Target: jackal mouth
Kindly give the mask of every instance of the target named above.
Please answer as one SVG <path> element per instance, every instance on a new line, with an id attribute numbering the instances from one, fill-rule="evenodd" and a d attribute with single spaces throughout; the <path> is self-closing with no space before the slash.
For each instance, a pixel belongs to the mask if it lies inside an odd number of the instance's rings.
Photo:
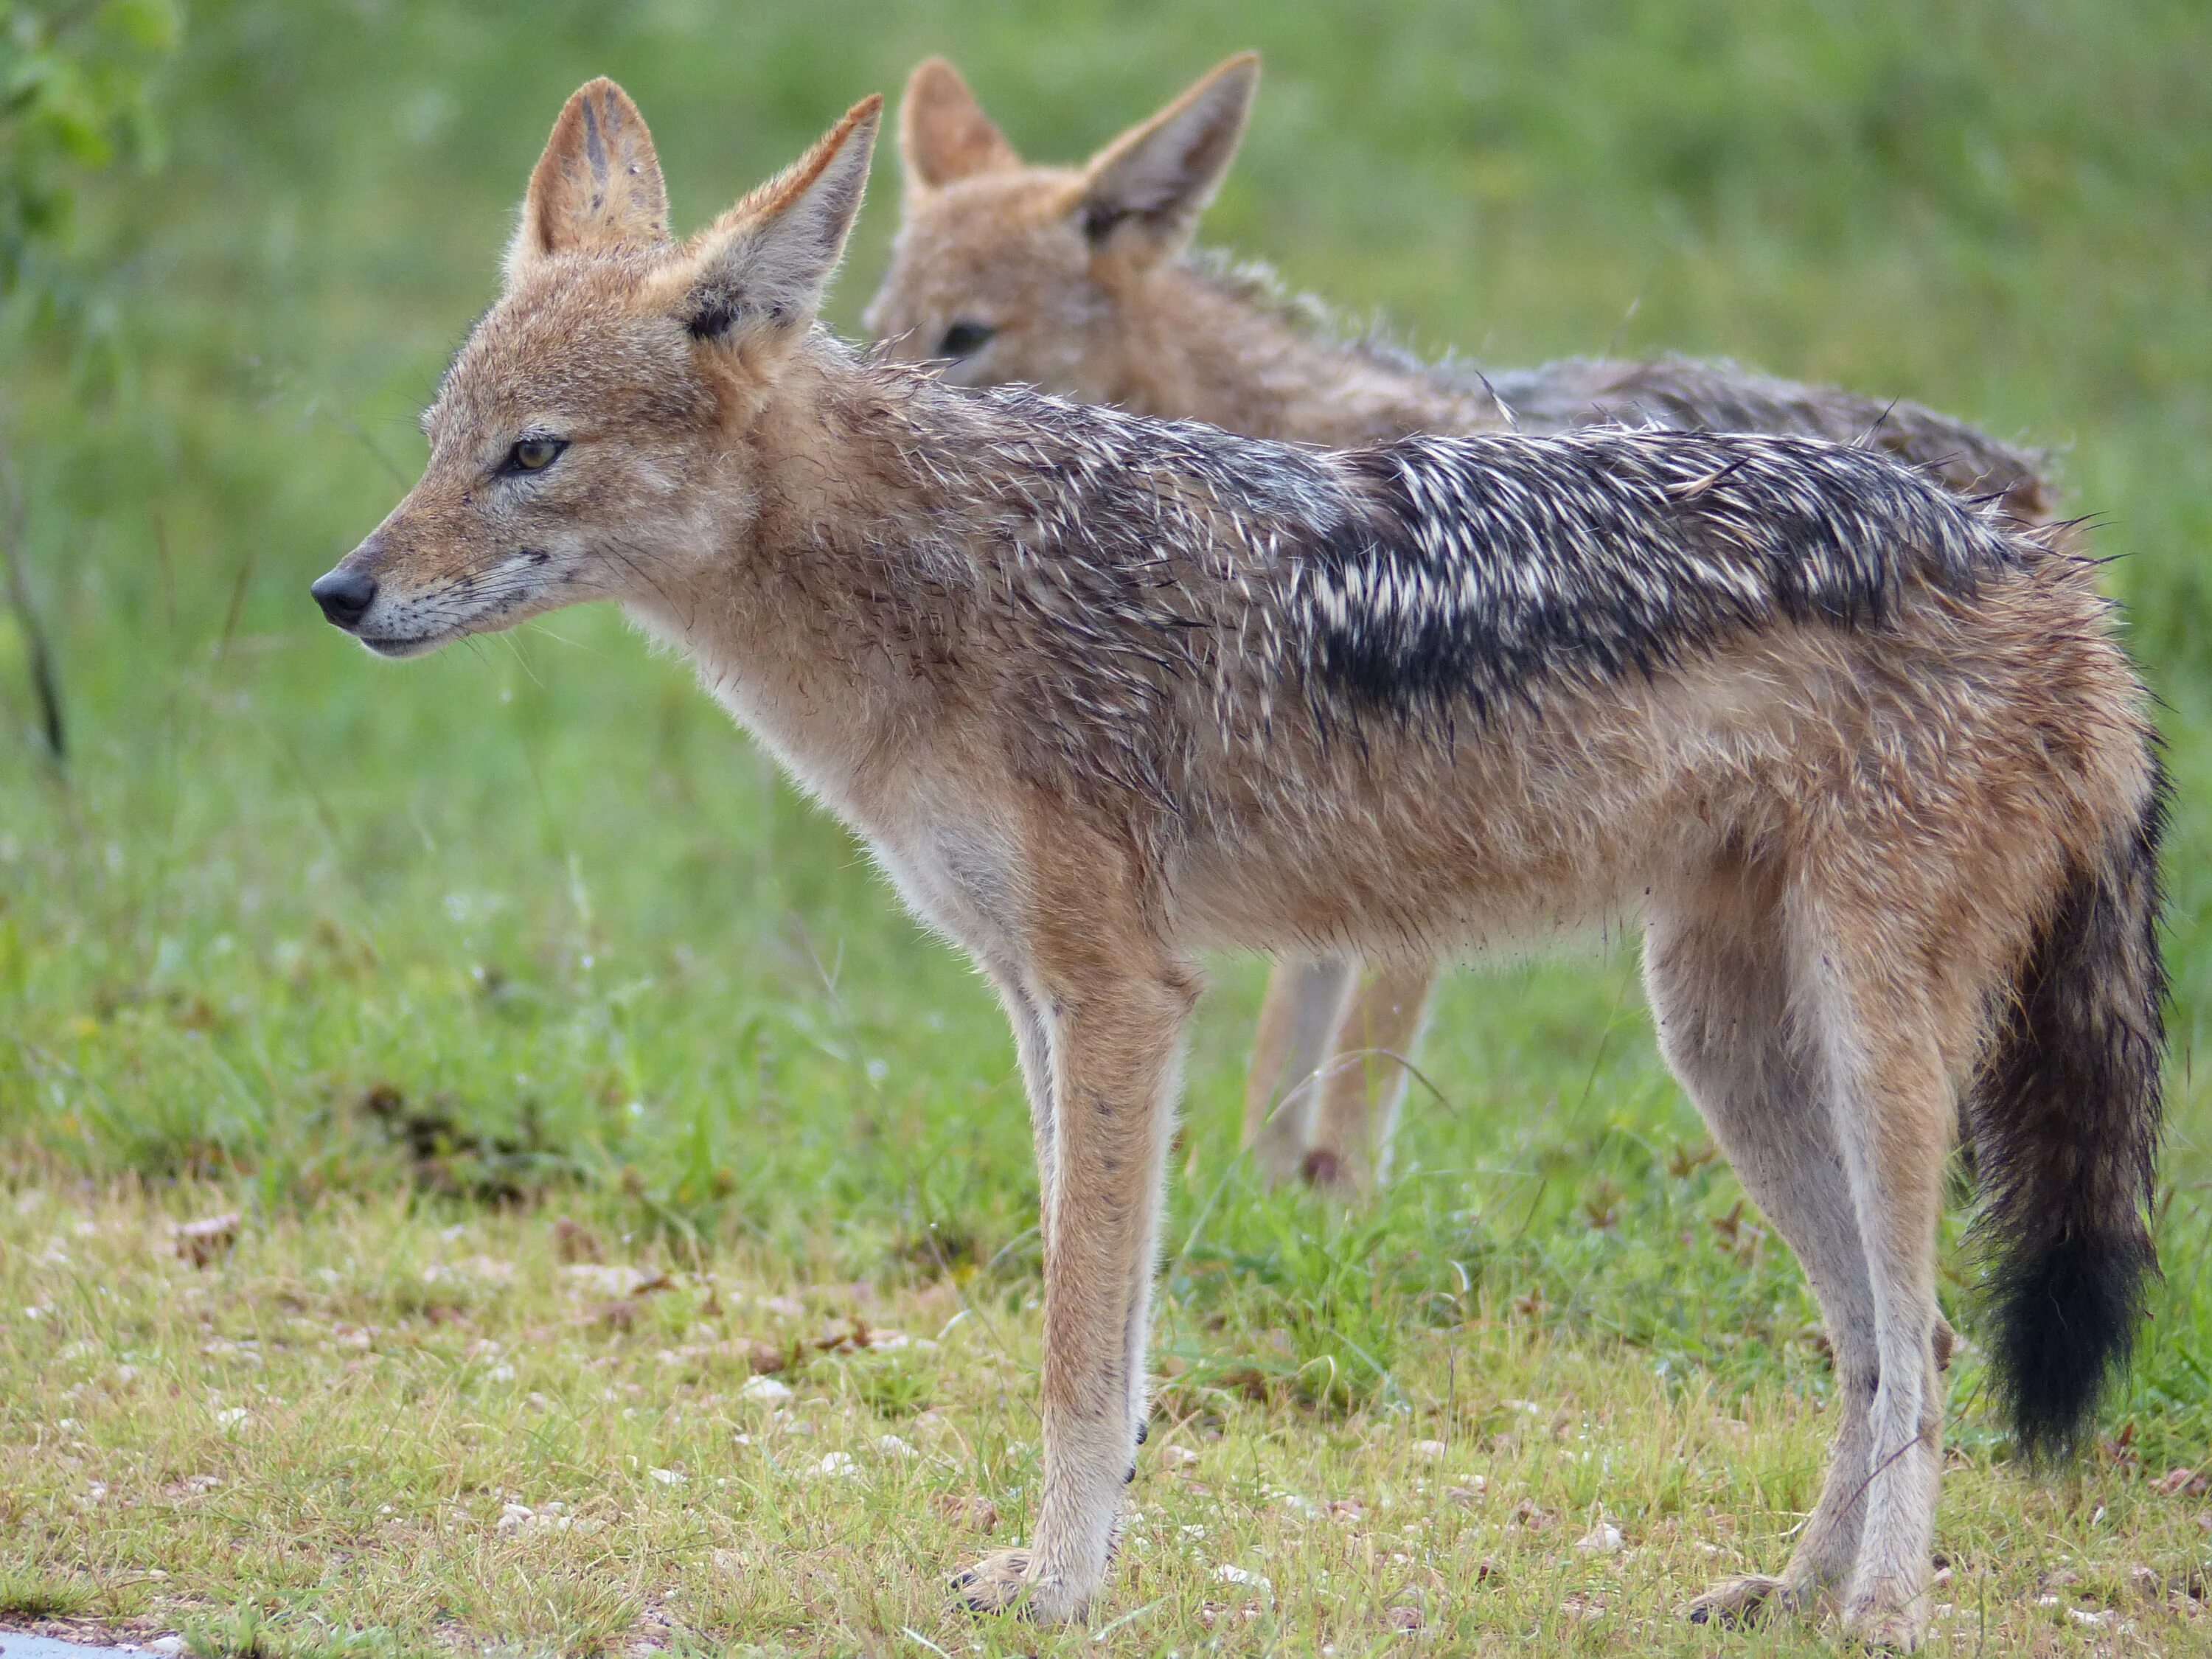
<path id="1" fill-rule="evenodd" d="M 434 633 L 409 636 L 356 635 L 362 645 L 379 656 L 393 659 L 400 659 L 426 654 L 461 635 L 459 630 L 444 630 Z"/>

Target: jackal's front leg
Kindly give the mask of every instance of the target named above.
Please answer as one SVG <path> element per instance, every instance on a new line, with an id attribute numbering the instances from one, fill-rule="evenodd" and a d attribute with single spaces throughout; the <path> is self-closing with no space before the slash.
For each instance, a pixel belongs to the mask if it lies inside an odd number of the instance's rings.
<path id="1" fill-rule="evenodd" d="M 1033 1545 L 1026 1551 L 1002 1552 L 964 1571 L 954 1581 L 968 1606 L 981 1611 L 1020 1610 L 1045 1622 L 1079 1617 L 1103 1582 L 1146 1408 L 1144 1364 L 1164 1164 L 1183 1028 L 1196 988 L 1185 975 L 1154 960 L 1101 964 L 1095 957 L 1074 972 L 1039 971 L 1052 1058 L 1056 1171 L 1044 1187 L 1053 1212 L 1047 1218 L 1042 1381 L 1044 1486 Z"/>

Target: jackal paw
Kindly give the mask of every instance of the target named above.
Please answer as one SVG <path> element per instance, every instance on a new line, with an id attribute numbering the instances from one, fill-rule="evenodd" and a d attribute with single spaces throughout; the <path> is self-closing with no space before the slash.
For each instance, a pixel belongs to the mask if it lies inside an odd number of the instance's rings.
<path id="1" fill-rule="evenodd" d="M 1799 1592 L 1785 1579 L 1758 1575 L 1744 1575 L 1719 1582 L 1697 1597 L 1686 1612 L 1689 1621 L 1730 1629 L 1747 1627 L 1765 1617 L 1797 1612 L 1802 1603 Z"/>
<path id="2" fill-rule="evenodd" d="M 1014 1612 L 1036 1622 L 1053 1623 L 1074 1616 L 1079 1609 L 1066 1605 L 1057 1577 L 1038 1574 L 1031 1552 L 1023 1549 L 997 1551 L 955 1573 L 950 1583 L 965 1610 L 979 1613 L 1002 1614 Z"/>
<path id="3" fill-rule="evenodd" d="M 1879 1652 L 1911 1654 L 1920 1647 L 1923 1637 L 1922 1597 L 1911 1597 L 1901 1606 L 1893 1597 L 1876 1595 L 1853 1598 L 1844 1609 L 1843 1627 L 1846 1638 L 1862 1648 Z"/>

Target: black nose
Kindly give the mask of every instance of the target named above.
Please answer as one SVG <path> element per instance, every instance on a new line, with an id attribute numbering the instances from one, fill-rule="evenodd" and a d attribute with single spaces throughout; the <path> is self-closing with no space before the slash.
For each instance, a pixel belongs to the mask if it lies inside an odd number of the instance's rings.
<path id="1" fill-rule="evenodd" d="M 362 573 L 340 570 L 331 571 L 313 584 L 310 592 L 329 622 L 349 629 L 360 622 L 373 603 L 379 589 L 375 579 Z"/>

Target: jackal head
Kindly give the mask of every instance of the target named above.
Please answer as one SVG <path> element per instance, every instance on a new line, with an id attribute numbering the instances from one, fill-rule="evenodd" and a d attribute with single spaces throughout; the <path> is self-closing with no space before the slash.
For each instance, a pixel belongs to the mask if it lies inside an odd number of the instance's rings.
<path id="1" fill-rule="evenodd" d="M 684 243 L 670 239 L 665 185 L 651 139 L 635 105 L 611 81 L 594 80 L 569 99 L 534 170 L 506 264 L 504 292 L 457 355 L 424 421 L 431 453 L 422 479 L 375 531 L 311 589 L 327 617 L 382 655 L 406 656 L 581 600 L 663 596 L 707 561 L 740 556 L 760 490 L 738 438 L 770 404 L 776 382 L 805 340 L 862 197 L 881 100 L 860 103 L 807 155 Z"/>
<path id="2" fill-rule="evenodd" d="M 900 110 L 899 141 L 905 179 L 902 220 L 888 273 L 865 316 L 867 325 L 899 358 L 943 362 L 947 379 L 975 384 L 1025 381 L 1091 402 L 1116 401 L 1132 362 L 1161 347 L 1149 325 L 1149 276 L 1186 245 L 1234 156 L 1258 81 L 1258 57 L 1247 53 L 1227 60 L 1154 117 L 1126 132 L 1079 168 L 1025 166 L 949 64 L 932 58 L 912 72 Z"/>

